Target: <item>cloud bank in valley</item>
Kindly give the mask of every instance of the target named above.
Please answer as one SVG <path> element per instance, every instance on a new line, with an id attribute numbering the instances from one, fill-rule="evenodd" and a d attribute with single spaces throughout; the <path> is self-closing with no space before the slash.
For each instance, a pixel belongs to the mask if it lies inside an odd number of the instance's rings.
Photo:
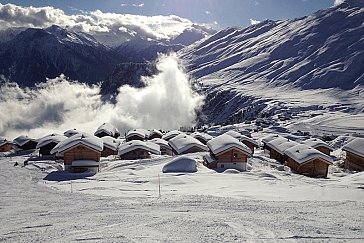
<path id="1" fill-rule="evenodd" d="M 90 32 L 110 32 L 121 31 L 126 32 L 131 35 L 135 35 L 135 33 L 142 33 L 144 35 L 159 39 L 169 39 L 182 33 L 184 30 L 192 27 L 193 23 L 187 19 L 181 18 L 175 15 L 165 16 L 146 16 L 126 14 L 106 13 L 99 10 L 88 12 L 83 12 L 79 14 L 68 15 L 62 10 L 50 6 L 46 7 L 24 7 L 11 4 L 0 4 L 0 25 L 2 28 L 13 27 L 26 27 L 45 28 L 54 25 L 58 25 L 62 27 L 77 31 Z"/>
<path id="2" fill-rule="evenodd" d="M 93 133 L 103 122 L 111 122 L 123 132 L 135 128 L 177 129 L 181 126 L 193 126 L 196 116 L 196 110 L 200 109 L 203 103 L 203 97 L 193 91 L 188 77 L 179 63 L 175 54 L 160 57 L 157 66 L 159 73 L 153 77 L 143 78 L 147 85 L 144 89 L 138 89 L 127 86 L 119 87 L 120 92 L 116 99 L 116 104 L 104 103 L 101 98 L 99 86 L 90 86 L 69 80 L 63 75 L 59 77 L 37 85 L 35 89 L 21 89 L 16 84 L 0 86 L 0 134 L 11 139 L 24 133 L 37 138 L 53 132 L 62 133 L 66 130 L 74 128 L 86 132 Z"/>

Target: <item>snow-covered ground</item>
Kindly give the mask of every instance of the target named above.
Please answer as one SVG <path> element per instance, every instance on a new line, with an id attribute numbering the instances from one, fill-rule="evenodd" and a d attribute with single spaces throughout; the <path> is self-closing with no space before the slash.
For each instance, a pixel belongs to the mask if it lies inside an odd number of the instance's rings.
<path id="1" fill-rule="evenodd" d="M 114 160 L 110 158 L 102 160 L 101 172 L 95 175 L 89 174 L 69 174 L 59 171 L 60 165 L 52 161 L 30 161 L 26 167 L 12 166 L 17 160 L 21 166 L 28 156 L 6 157 L 0 158 L 0 216 L 2 223 L 0 230 L 0 241 L 11 242 L 25 241 L 42 242 L 96 241 L 107 242 L 197 242 L 286 241 L 351 241 L 362 242 L 364 238 L 364 172 L 354 174 L 348 173 L 334 166 L 330 170 L 328 179 L 314 179 L 295 174 L 289 171 L 278 171 L 276 162 L 268 158 L 263 151 L 259 150 L 250 160 L 249 172 L 239 172 L 231 170 L 220 173 L 205 168 L 201 163 L 203 153 L 190 154 L 197 162 L 198 171 L 194 173 L 161 173 L 162 167 L 173 158 L 166 156 L 156 156 L 151 159 L 130 161 Z M 161 198 L 158 197 L 158 174 L 161 182 Z"/>

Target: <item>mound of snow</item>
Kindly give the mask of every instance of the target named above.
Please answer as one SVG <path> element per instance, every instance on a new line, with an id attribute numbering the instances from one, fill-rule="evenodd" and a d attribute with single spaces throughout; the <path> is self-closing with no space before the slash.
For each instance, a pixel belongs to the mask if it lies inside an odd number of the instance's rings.
<path id="1" fill-rule="evenodd" d="M 162 168 L 163 173 L 171 173 L 175 172 L 184 173 L 190 173 L 197 172 L 196 161 L 193 159 L 186 157 L 182 156 L 175 159 L 164 165 L 163 170 Z"/>
<path id="2" fill-rule="evenodd" d="M 238 174 L 241 172 L 239 170 L 235 169 L 227 169 L 222 173 L 229 174 Z"/>

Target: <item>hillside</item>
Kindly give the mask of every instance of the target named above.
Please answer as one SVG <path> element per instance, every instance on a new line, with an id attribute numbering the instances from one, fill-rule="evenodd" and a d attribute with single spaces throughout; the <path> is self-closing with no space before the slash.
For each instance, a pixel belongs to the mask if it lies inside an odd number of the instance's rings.
<path id="1" fill-rule="evenodd" d="M 268 107 L 267 101 L 276 100 L 288 103 L 306 101 L 305 97 L 309 96 L 308 106 L 330 105 L 327 98 L 337 97 L 339 104 L 345 103 L 354 109 L 360 110 L 364 107 L 362 103 L 364 80 L 364 71 L 362 67 L 364 60 L 364 1 L 358 0 L 350 0 L 342 4 L 299 19 L 276 21 L 267 20 L 244 29 L 236 28 L 225 29 L 206 39 L 184 49 L 179 54 L 184 59 L 190 74 L 196 78 L 207 96 L 205 110 L 209 122 L 218 122 L 238 116 L 238 120 L 248 119 L 256 115 L 265 115 L 260 112 Z M 322 103 L 317 99 L 313 102 L 312 98 L 318 98 L 317 93 L 323 93 Z M 351 101 L 352 97 L 361 98 L 360 105 L 355 101 Z"/>

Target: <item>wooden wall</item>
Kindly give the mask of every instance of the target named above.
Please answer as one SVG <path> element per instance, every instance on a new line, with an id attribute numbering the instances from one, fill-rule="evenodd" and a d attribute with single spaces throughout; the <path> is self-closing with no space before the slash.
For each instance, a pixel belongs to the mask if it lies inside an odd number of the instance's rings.
<path id="1" fill-rule="evenodd" d="M 160 149 L 161 155 L 168 155 L 173 156 L 173 153 L 172 148 L 168 147 L 164 147 L 160 146 Z"/>
<path id="2" fill-rule="evenodd" d="M 111 155 L 117 155 L 117 151 L 115 151 L 109 148 L 104 146 L 104 148 L 102 152 L 101 153 L 101 157 L 107 157 Z"/>
<path id="3" fill-rule="evenodd" d="M 346 150 L 345 168 L 348 169 L 358 171 L 364 171 L 364 158 L 347 151 Z"/>
<path id="4" fill-rule="evenodd" d="M 286 156 L 281 154 L 275 150 L 273 149 L 271 149 L 270 152 L 270 158 L 273 159 L 277 160 L 278 161 L 283 164 L 286 160 Z"/>
<path id="5" fill-rule="evenodd" d="M 88 147 L 81 144 L 78 145 L 73 147 L 69 149 L 64 152 L 64 164 L 67 165 L 72 165 L 72 161 L 79 160 L 87 160 L 100 161 L 101 152 L 98 152 Z"/>
<path id="6" fill-rule="evenodd" d="M 320 147 L 322 146 L 316 148 L 316 149 L 321 152 L 325 154 L 330 156 L 330 154 L 331 150 L 325 147 Z"/>
<path id="7" fill-rule="evenodd" d="M 7 143 L 1 146 L 0 147 L 0 152 L 7 152 L 15 148 L 15 147 L 14 145 L 10 143 Z"/>
<path id="8" fill-rule="evenodd" d="M 287 166 L 298 173 L 301 174 L 313 177 L 327 177 L 329 164 L 325 162 L 320 158 L 314 159 L 302 165 L 298 163 L 292 159 L 288 157 L 287 160 Z"/>
<path id="9" fill-rule="evenodd" d="M 44 146 L 42 146 L 39 150 L 39 154 L 43 156 L 46 155 L 50 155 L 50 151 L 58 144 L 54 142 L 52 142 Z"/>
<path id="10" fill-rule="evenodd" d="M 254 153 L 255 145 L 252 143 L 248 141 L 242 141 L 243 145 L 244 144 L 251 149 L 252 153 Z"/>
<path id="11" fill-rule="evenodd" d="M 139 136 L 134 135 L 134 136 L 129 137 L 125 140 L 128 142 L 134 140 L 144 141 L 144 139 Z"/>
<path id="12" fill-rule="evenodd" d="M 136 149 L 134 150 L 129 152 L 122 155 L 120 155 L 120 158 L 124 160 L 130 160 L 141 159 L 150 158 L 150 153 L 147 151 L 143 149 Z"/>
<path id="13" fill-rule="evenodd" d="M 30 141 L 25 144 L 21 146 L 18 147 L 22 149 L 22 150 L 26 150 L 35 149 L 37 145 L 37 142 L 33 141 Z"/>
<path id="14" fill-rule="evenodd" d="M 222 162 L 226 163 L 227 162 L 236 163 L 243 162 L 247 162 L 247 155 L 239 150 L 234 148 L 233 148 L 226 151 L 215 156 L 218 161 L 218 162 Z"/>

